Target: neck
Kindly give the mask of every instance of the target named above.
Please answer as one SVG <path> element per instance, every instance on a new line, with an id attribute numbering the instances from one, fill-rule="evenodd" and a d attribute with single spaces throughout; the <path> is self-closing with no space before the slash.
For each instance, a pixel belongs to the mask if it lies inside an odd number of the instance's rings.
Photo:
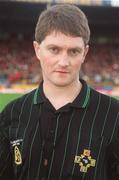
<path id="1" fill-rule="evenodd" d="M 79 93 L 81 89 L 82 85 L 79 80 L 78 82 L 74 82 L 71 84 L 67 86 L 56 86 L 52 84 L 46 83 L 44 81 L 43 86 L 45 96 L 49 99 L 49 100 L 53 106 L 57 109 L 58 109 L 63 106 L 69 103 L 73 102 L 73 101 L 77 96 Z"/>

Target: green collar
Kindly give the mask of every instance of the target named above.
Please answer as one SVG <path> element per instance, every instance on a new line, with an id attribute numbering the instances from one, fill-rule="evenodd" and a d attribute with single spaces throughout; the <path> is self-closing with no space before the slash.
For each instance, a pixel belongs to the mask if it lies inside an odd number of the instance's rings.
<path id="1" fill-rule="evenodd" d="M 85 108 L 87 105 L 89 101 L 90 97 L 90 88 L 86 83 L 84 80 L 80 80 L 80 81 L 82 84 L 82 88 L 79 94 L 76 98 L 71 104 L 71 106 L 79 108 Z M 34 104 L 39 104 L 43 103 L 46 99 L 46 98 L 43 92 L 43 82 L 35 91 L 33 101 Z"/>

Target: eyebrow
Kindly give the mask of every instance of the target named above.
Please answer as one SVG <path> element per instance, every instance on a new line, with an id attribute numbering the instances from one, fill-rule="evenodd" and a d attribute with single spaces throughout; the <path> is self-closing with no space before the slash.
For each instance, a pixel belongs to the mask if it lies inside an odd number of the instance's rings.
<path id="1" fill-rule="evenodd" d="M 50 44 L 45 46 L 48 48 L 53 47 L 58 47 L 56 48 L 62 49 L 64 47 L 54 44 Z M 76 46 L 74 47 L 69 47 L 68 50 L 72 50 L 75 49 L 80 51 L 81 49 L 82 51 L 82 47 Z"/>

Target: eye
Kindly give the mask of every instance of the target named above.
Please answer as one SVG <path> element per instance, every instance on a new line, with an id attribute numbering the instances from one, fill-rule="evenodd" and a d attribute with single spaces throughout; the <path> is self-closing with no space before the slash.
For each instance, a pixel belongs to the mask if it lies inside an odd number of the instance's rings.
<path id="1" fill-rule="evenodd" d="M 71 56 L 76 56 L 81 52 L 79 50 L 75 49 L 71 49 L 69 52 Z"/>
<path id="2" fill-rule="evenodd" d="M 58 54 L 59 50 L 57 47 L 50 47 L 49 49 L 51 53 L 56 54 Z"/>

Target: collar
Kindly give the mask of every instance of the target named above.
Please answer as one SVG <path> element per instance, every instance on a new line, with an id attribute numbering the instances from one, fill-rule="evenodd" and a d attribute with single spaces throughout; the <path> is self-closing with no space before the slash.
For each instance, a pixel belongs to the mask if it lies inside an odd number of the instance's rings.
<path id="1" fill-rule="evenodd" d="M 80 92 L 79 94 L 71 104 L 70 102 L 70 106 L 72 107 L 81 108 L 85 108 L 87 105 L 89 101 L 90 97 L 90 88 L 85 81 L 80 79 L 81 84 L 82 82 L 82 87 Z M 35 91 L 33 99 L 33 103 L 36 104 L 40 104 L 46 101 L 46 99 L 43 92 L 43 82 Z"/>
<path id="2" fill-rule="evenodd" d="M 36 104 L 40 104 L 44 102 L 45 100 L 44 94 L 43 91 L 43 81 L 40 85 L 35 91 L 33 99 L 33 103 Z"/>
<path id="3" fill-rule="evenodd" d="M 71 104 L 72 107 L 81 108 L 85 108 L 88 104 L 90 97 L 90 88 L 84 80 L 80 79 L 81 84 L 82 82 L 82 87 L 80 93 L 79 94 Z"/>

